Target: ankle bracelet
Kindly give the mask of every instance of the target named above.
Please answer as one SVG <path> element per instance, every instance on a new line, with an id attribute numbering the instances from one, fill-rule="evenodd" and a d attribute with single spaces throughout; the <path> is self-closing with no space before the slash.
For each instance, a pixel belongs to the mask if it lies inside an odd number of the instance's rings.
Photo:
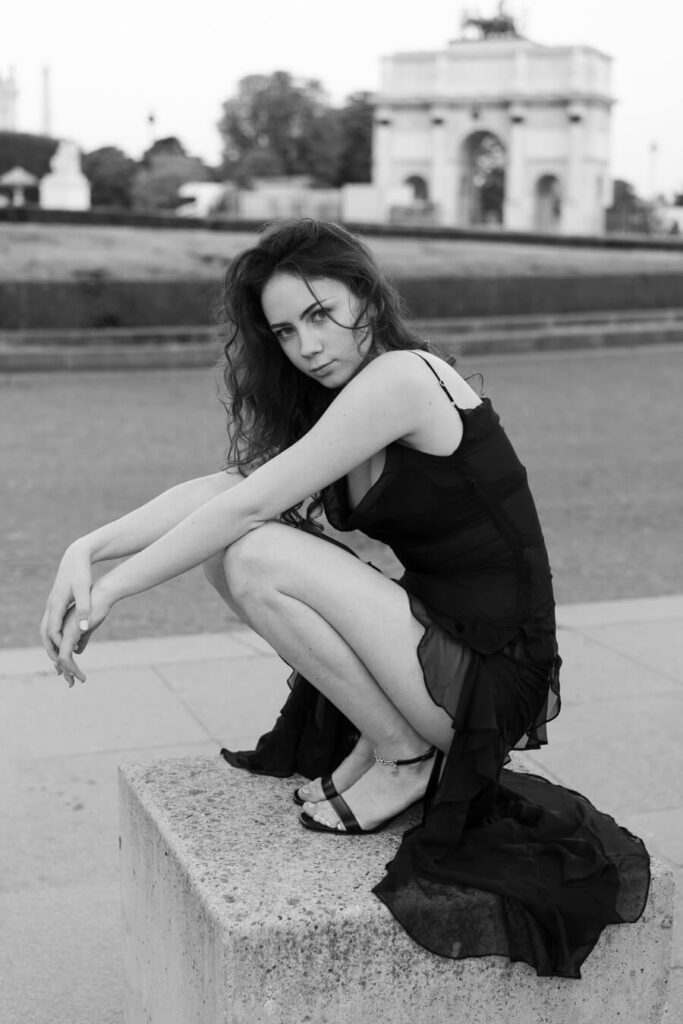
<path id="1" fill-rule="evenodd" d="M 410 759 L 387 759 L 380 756 L 377 751 L 373 749 L 373 756 L 377 764 L 392 768 L 392 775 L 396 776 L 399 775 L 399 766 L 414 764 L 428 760 L 435 754 L 436 748 L 432 745 L 424 754 Z"/>

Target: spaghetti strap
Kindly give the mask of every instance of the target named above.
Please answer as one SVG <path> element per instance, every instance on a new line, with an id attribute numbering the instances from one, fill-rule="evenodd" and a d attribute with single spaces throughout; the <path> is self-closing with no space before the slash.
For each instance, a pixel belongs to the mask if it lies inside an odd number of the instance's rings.
<path id="1" fill-rule="evenodd" d="M 413 351 L 413 354 L 417 355 L 429 368 L 436 378 L 442 390 L 446 395 L 452 406 L 460 413 L 460 410 L 445 384 L 432 364 L 418 352 Z"/>

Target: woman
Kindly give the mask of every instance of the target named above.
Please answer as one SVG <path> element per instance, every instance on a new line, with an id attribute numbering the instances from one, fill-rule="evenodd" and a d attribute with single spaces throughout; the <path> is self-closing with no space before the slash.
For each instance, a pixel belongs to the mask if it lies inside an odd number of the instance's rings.
<path id="1" fill-rule="evenodd" d="M 252 754 L 224 754 L 235 765 L 280 775 L 307 764 L 307 751 L 315 747 L 321 775 L 294 793 L 304 827 L 338 836 L 374 831 L 424 797 L 424 821 L 406 834 L 386 876 L 374 890 L 419 943 L 447 957 L 498 954 L 532 963 L 539 973 L 575 977 L 605 923 L 637 919 L 647 898 L 648 856 L 641 843 L 577 795 L 535 777 L 502 772 L 509 749 L 545 743 L 543 724 L 560 709 L 553 598 L 547 554 L 525 473 L 488 399 L 481 399 L 451 365 L 436 357 L 405 323 L 396 296 L 359 240 L 335 224 L 298 220 L 273 226 L 227 272 L 225 299 L 231 333 L 225 347 L 230 443 L 228 471 L 181 485 L 72 544 L 62 560 L 43 620 L 42 635 L 48 654 L 69 683 L 85 677 L 73 659 L 117 602 L 201 564 L 220 596 L 295 669 L 296 684 L 276 728 Z M 361 530 L 391 546 L 407 570 L 399 582 L 388 579 L 315 530 L 318 495 L 333 527 Z M 92 585 L 91 563 L 122 556 L 127 559 Z"/>

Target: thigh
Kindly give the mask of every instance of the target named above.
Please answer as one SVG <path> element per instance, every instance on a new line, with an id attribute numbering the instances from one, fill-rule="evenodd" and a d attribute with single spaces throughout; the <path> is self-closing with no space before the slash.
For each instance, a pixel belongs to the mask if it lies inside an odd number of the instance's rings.
<path id="1" fill-rule="evenodd" d="M 348 644 L 408 721 L 416 721 L 426 714 L 442 719 L 450 725 L 450 718 L 429 696 L 416 650 L 425 632 L 424 626 L 412 615 L 408 596 L 402 587 L 343 548 L 314 535 L 277 523 L 268 523 L 240 540 L 225 553 L 229 589 L 238 600 L 251 593 L 248 609 L 251 621 L 255 626 L 259 604 L 268 601 L 268 594 L 278 592 L 303 602 L 326 620 Z"/>

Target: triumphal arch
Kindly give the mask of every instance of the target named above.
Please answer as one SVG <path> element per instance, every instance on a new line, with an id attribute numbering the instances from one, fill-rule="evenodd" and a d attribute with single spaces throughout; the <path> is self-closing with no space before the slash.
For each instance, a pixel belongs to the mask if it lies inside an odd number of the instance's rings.
<path id="1" fill-rule="evenodd" d="M 611 58 L 588 46 L 545 46 L 521 37 L 501 6 L 495 18 L 464 17 L 461 36 L 441 51 L 400 53 L 384 58 L 376 109 L 373 140 L 373 184 L 364 198 L 366 220 L 374 206 L 380 220 L 466 227 L 492 225 L 514 230 L 593 234 L 604 230 L 604 209 L 612 202 L 609 172 L 611 99 L 610 86 Z"/>

